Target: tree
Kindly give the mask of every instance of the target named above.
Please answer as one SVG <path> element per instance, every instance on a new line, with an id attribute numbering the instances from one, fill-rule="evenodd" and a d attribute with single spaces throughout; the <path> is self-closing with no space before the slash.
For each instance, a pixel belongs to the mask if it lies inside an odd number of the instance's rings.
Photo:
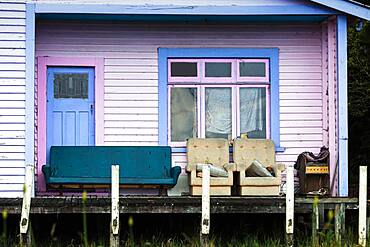
<path id="1" fill-rule="evenodd" d="M 359 165 L 367 165 L 370 161 L 370 22 L 363 22 L 362 29 L 359 21 L 352 24 L 348 30 L 348 102 L 349 124 L 349 172 L 350 184 L 354 185 L 358 183 L 358 170 Z"/>

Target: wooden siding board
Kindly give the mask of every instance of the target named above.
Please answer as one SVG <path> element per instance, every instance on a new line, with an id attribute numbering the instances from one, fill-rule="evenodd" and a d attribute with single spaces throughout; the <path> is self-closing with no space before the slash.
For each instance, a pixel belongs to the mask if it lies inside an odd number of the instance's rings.
<path id="1" fill-rule="evenodd" d="M 5 1 L 0 2 L 0 197 L 18 197 L 22 195 L 24 175 L 25 153 L 25 55 L 25 19 L 26 15 L 25 10 L 25 1 L 20 0 L 18 1 Z"/>

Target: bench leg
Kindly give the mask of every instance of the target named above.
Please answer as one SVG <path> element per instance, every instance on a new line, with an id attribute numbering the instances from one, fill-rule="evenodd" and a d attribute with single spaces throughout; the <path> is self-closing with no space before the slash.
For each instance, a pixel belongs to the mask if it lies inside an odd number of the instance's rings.
<path id="1" fill-rule="evenodd" d="M 159 189 L 159 196 L 167 196 L 167 192 L 166 188 L 165 188 L 162 186 L 160 186 Z"/>

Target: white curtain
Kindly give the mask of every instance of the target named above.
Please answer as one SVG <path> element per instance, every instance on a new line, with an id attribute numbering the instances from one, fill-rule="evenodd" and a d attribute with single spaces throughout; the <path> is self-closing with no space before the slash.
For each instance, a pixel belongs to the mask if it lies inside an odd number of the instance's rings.
<path id="1" fill-rule="evenodd" d="M 196 115 L 197 110 L 196 107 L 196 99 L 197 101 L 196 92 L 197 90 L 194 88 L 173 88 L 171 91 L 171 141 L 184 141 L 191 137 L 196 137 L 197 133 L 197 129 L 196 124 L 197 120 Z"/>
<path id="2" fill-rule="evenodd" d="M 231 134 L 232 127 L 232 123 L 231 118 L 232 117 L 231 110 L 231 88 L 207 88 L 205 92 L 206 115 L 205 122 L 206 128 L 206 132 L 211 132 L 217 134 L 221 134 L 226 135 Z"/>
<path id="3" fill-rule="evenodd" d="M 265 98 L 261 91 L 266 89 L 262 88 L 241 88 L 240 91 L 240 125 L 241 133 L 247 133 L 253 131 L 261 131 L 263 130 L 265 118 L 264 113 L 264 104 Z"/>

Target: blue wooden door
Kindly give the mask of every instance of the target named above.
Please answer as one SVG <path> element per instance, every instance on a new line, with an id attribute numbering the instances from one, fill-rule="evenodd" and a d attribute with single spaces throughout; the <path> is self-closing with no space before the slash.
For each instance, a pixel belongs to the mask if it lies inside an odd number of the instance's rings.
<path id="1" fill-rule="evenodd" d="M 51 146 L 69 146 L 94 145 L 95 141 L 94 120 L 94 68 L 62 67 L 54 67 L 48 68 L 47 93 L 47 160 Z"/>

